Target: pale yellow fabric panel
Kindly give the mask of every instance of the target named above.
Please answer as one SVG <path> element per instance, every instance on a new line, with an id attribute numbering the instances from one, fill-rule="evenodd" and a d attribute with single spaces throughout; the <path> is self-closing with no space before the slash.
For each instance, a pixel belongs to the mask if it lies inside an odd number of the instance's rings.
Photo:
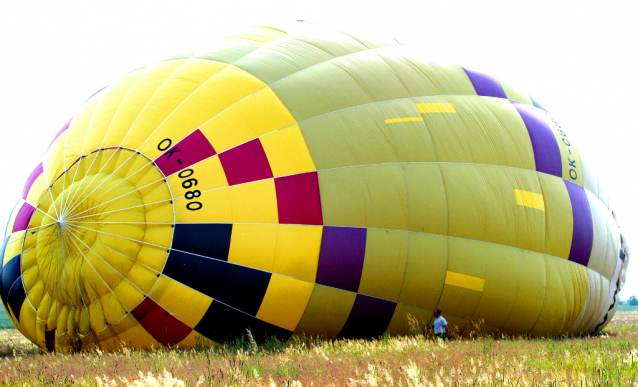
<path id="1" fill-rule="evenodd" d="M 41 174 L 33 183 L 27 195 L 26 202 L 27 202 L 35 207 L 39 204 L 41 198 L 45 192 L 48 187 L 44 174 Z"/>
<path id="2" fill-rule="evenodd" d="M 397 304 L 392 318 L 385 332 L 394 335 L 407 335 L 425 332 L 428 325 L 432 317 L 432 311 L 425 309 L 413 307 L 402 304 Z"/>
<path id="3" fill-rule="evenodd" d="M 405 178 L 405 185 L 407 189 L 408 230 L 412 231 L 429 233 L 440 235 L 448 235 L 449 219 L 449 210 L 447 196 L 442 174 L 438 164 L 420 163 L 402 164 L 402 168 Z"/>
<path id="4" fill-rule="evenodd" d="M 2 264 L 0 267 L 4 267 L 9 261 L 18 255 L 22 253 L 22 242 L 26 232 L 26 230 L 11 234 L 5 246 L 4 252 L 4 256 L 0 258 L 2 260 Z"/>
<path id="5" fill-rule="evenodd" d="M 593 237 L 591 253 L 587 266 L 591 269 L 598 273 L 603 273 L 606 261 L 608 260 L 608 255 L 612 255 L 615 264 L 615 259 L 619 251 L 612 251 L 608 252 L 607 250 L 612 248 L 608 240 L 608 223 L 606 217 L 607 208 L 602 203 L 594 194 L 587 190 L 585 190 L 591 212 L 593 228 Z M 610 274 L 605 277 L 610 280 Z"/>
<path id="6" fill-rule="evenodd" d="M 322 171 L 318 174 L 324 225 L 330 225 L 360 227 L 374 227 L 391 229 L 406 230 L 408 226 L 409 207 L 406 199 L 407 193 L 401 166 L 396 164 L 386 164 L 360 167 L 344 168 Z"/>
<path id="7" fill-rule="evenodd" d="M 320 285 L 316 284 L 313 289 L 312 294 L 302 317 L 295 330 L 296 333 L 300 333 L 317 337 L 336 337 L 344 326 L 351 311 L 356 297 L 356 293 Z"/>
<path id="8" fill-rule="evenodd" d="M 514 189 L 521 189 L 526 191 L 540 193 L 541 188 L 535 172 L 516 169 L 466 164 L 440 164 L 443 175 L 449 215 L 449 235 L 468 239 L 479 240 L 541 252 L 545 252 L 545 238 L 546 211 L 518 205 Z"/>
<path id="9" fill-rule="evenodd" d="M 568 259 L 571 248 L 571 242 L 573 235 L 573 217 L 571 203 L 564 181 L 548 174 L 537 173 L 536 175 L 540 183 L 541 189 L 543 196 L 545 208 L 545 224 L 538 226 L 545 230 L 545 248 L 542 252 L 557 257 Z"/>
<path id="10" fill-rule="evenodd" d="M 520 259 L 516 260 L 520 274 L 517 278 L 517 283 L 516 298 L 511 312 L 502 326 L 503 329 L 516 332 L 528 333 L 533 328 L 537 321 L 543 308 L 545 297 L 547 282 L 545 263 L 545 257 L 537 253 L 526 251 L 519 251 Z"/>
<path id="11" fill-rule="evenodd" d="M 388 230 L 368 229 L 366 239 L 366 248 L 364 262 L 358 292 L 367 295 L 391 301 L 398 301 L 405 274 L 406 266 L 408 258 L 408 249 L 409 233 L 400 231 Z"/>
<path id="12" fill-rule="evenodd" d="M 403 283 L 398 302 L 405 304 L 430 310 L 435 310 L 444 285 L 448 263 L 448 237 L 416 233 L 408 233 L 408 255 Z"/>
<path id="13" fill-rule="evenodd" d="M 458 244 L 466 244 L 473 259 L 478 259 L 484 262 L 484 279 L 485 283 L 480 299 L 472 316 L 473 321 L 483 321 L 487 324 L 494 327 L 502 327 L 513 309 L 516 301 L 519 279 L 524 276 L 534 275 L 534 273 L 522 272 L 520 261 L 526 258 L 521 250 L 509 247 L 479 242 L 467 242 Z"/>
<path id="14" fill-rule="evenodd" d="M 558 335 L 567 332 L 577 319 L 585 303 L 588 289 L 588 269 L 581 265 L 568 261 L 545 256 L 546 278 L 546 289 L 543 307 L 538 320 L 530 332 L 533 335 Z"/>
<path id="15" fill-rule="evenodd" d="M 421 114 L 432 139 L 438 161 L 447 162 L 472 163 L 511 166 L 535 171 L 534 153 L 528 132 L 518 113 L 509 101 L 496 98 L 480 98 L 464 96 L 450 96 L 438 97 L 414 98 L 418 106 L 425 106 L 437 103 L 442 104 L 447 103 L 452 105 L 457 113 L 443 112 L 438 113 L 428 112 Z"/>

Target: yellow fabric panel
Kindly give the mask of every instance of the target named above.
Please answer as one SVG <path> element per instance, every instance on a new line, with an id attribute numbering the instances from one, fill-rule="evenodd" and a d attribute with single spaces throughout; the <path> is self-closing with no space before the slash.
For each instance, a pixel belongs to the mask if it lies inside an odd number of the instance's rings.
<path id="1" fill-rule="evenodd" d="M 407 195 L 406 186 L 401 166 L 397 164 L 386 164 L 364 167 L 342 168 L 318 172 L 324 224 L 331 225 L 359 227 L 373 227 L 404 230 L 408 228 L 409 207 L 405 199 Z"/>
<path id="2" fill-rule="evenodd" d="M 162 153 L 158 146 L 163 139 L 168 138 L 175 144 L 196 129 L 214 114 L 211 104 L 207 104 L 205 98 L 213 95 L 213 91 L 202 86 L 228 65 L 208 60 L 193 59 L 164 62 L 169 71 L 163 72 L 157 68 L 156 79 L 146 82 L 147 73 L 156 69 L 150 69 L 141 75 L 128 97 L 140 88 L 154 91 L 151 96 L 140 90 L 139 101 L 145 104 L 144 108 L 139 111 L 130 124 L 130 130 L 121 142 L 123 146 L 133 149 L 138 149 L 153 160 Z"/>
<path id="3" fill-rule="evenodd" d="M 540 315 L 545 298 L 547 277 L 546 279 L 545 256 L 537 253 L 526 251 L 519 251 L 520 259 L 516 260 L 519 275 L 516 277 L 517 285 L 516 297 L 513 307 L 502 328 L 511 331 L 527 333 L 534 327 Z"/>
<path id="4" fill-rule="evenodd" d="M 36 329 L 36 318 L 37 313 L 35 309 L 31 306 L 29 302 L 24 302 L 21 309 L 20 314 L 20 323 L 15 320 L 12 314 L 7 309 L 7 314 L 11 319 L 15 326 L 20 328 L 20 332 L 24 335 L 30 340 L 37 344 Z"/>
<path id="5" fill-rule="evenodd" d="M 522 190 L 514 189 L 516 198 L 516 201 L 518 205 L 534 208 L 545 211 L 544 199 L 542 194 Z"/>
<path id="6" fill-rule="evenodd" d="M 149 334 L 139 323 L 133 316 L 129 314 L 120 321 L 111 325 L 111 326 L 117 337 L 123 346 L 136 349 L 162 348 L 162 345 Z"/>
<path id="7" fill-rule="evenodd" d="M 25 235 L 26 231 L 21 231 L 11 234 L 5 247 L 4 254 L 2 258 L 3 261 L 2 266 L 3 267 L 13 258 L 22 253 L 22 242 Z"/>
<path id="8" fill-rule="evenodd" d="M 116 296 L 118 300 L 122 305 L 125 310 L 130 312 L 144 299 L 145 295 L 130 282 L 127 280 L 122 280 L 118 285 L 113 288 L 113 292 Z"/>
<path id="9" fill-rule="evenodd" d="M 569 333 L 580 334 L 587 333 L 587 331 L 595 326 L 598 319 L 607 312 L 606 302 L 609 294 L 609 281 L 601 275 L 593 270 L 588 269 L 588 289 L 586 298 L 580 314 L 574 323 L 569 329 Z"/>
<path id="10" fill-rule="evenodd" d="M 473 255 L 472 259 L 483 261 L 485 274 L 481 297 L 472 316 L 472 321 L 484 321 L 488 326 L 499 327 L 503 326 L 514 307 L 517 295 L 519 277 L 533 274 L 520 271 L 520 261 L 526 258 L 520 249 L 481 242 L 462 241 L 461 244 L 468 246 L 468 254 Z"/>
<path id="11" fill-rule="evenodd" d="M 149 295 L 152 299 L 174 316 L 187 325 L 192 328 L 196 326 L 206 312 L 213 300 L 213 299 L 205 295 L 166 276 L 163 275 L 159 277 L 158 282 Z"/>
<path id="12" fill-rule="evenodd" d="M 270 166 L 275 177 L 302 173 L 316 170 L 315 166 L 302 133 L 298 125 L 294 125 L 268 134 L 260 138 L 261 143 L 267 156 Z"/>
<path id="13" fill-rule="evenodd" d="M 315 285 L 312 283 L 274 274 L 272 275 L 267 289 L 256 317 L 262 320 L 288 330 L 294 331 L 302 317 L 307 306 Z"/>
<path id="14" fill-rule="evenodd" d="M 277 240 L 279 230 L 279 226 L 275 224 L 234 224 L 233 228 L 228 256 L 228 262 L 250 267 L 261 270 L 272 272 L 275 260 Z"/>
<path id="15" fill-rule="evenodd" d="M 448 235 L 448 201 L 442 174 L 438 164 L 419 164 L 415 163 L 402 165 L 407 191 L 408 223 L 408 230 L 413 231 L 444 235 Z"/>
<path id="16" fill-rule="evenodd" d="M 453 103 L 458 114 L 423 114 L 424 122 L 430 135 L 435 148 L 437 161 L 444 162 L 470 163 L 509 166 L 535 171 L 534 150 L 526 127 L 519 114 L 508 100 L 497 98 L 479 98 L 467 96 L 439 96 L 424 98 L 415 98 L 414 102 L 439 103 Z"/>
<path id="17" fill-rule="evenodd" d="M 96 332 L 99 332 L 103 330 L 107 327 L 107 322 L 104 315 L 103 310 L 99 301 L 96 301 L 87 306 L 89 317 L 91 329 Z"/>
<path id="18" fill-rule="evenodd" d="M 65 132 L 66 134 L 64 146 L 64 152 L 60 154 L 65 168 L 69 168 L 80 156 L 89 151 L 85 146 L 87 133 L 91 128 L 92 119 L 94 118 L 96 109 L 104 96 L 104 92 L 89 100 L 72 120 L 68 128 Z"/>
<path id="19" fill-rule="evenodd" d="M 115 322 L 119 320 L 129 312 L 126 310 L 113 292 L 109 292 L 101 297 L 101 302 L 106 320 L 110 323 Z"/>
<path id="20" fill-rule="evenodd" d="M 122 80 L 110 87 L 110 90 L 117 90 L 116 95 L 122 95 L 122 101 L 118 106 L 108 130 L 104 138 L 104 147 L 120 146 L 131 136 L 139 140 L 133 149 L 137 148 L 151 134 L 155 127 L 143 127 L 136 124 L 139 117 L 147 113 L 149 103 L 157 94 L 166 80 L 187 61 L 182 59 L 158 63 L 135 71 L 126 75 Z M 119 86 L 131 85 L 123 96 L 120 91 L 126 89 Z"/>
<path id="21" fill-rule="evenodd" d="M 415 233 L 408 233 L 408 254 L 403 283 L 399 299 L 400 303 L 430 310 L 435 310 L 444 284 L 446 273 L 448 254 L 448 242 L 446 237 Z"/>
<path id="22" fill-rule="evenodd" d="M 67 131 L 63 132 L 51 145 L 43 157 L 43 175 L 47 184 L 51 184 L 64 170 L 66 167 L 63 162 L 62 154 L 63 154 L 68 128 Z"/>
<path id="23" fill-rule="evenodd" d="M 42 196 L 48 188 L 48 184 L 46 182 L 44 174 L 40 174 L 33 183 L 29 190 L 27 195 L 26 202 L 27 202 L 35 207 L 38 205 Z"/>
<path id="24" fill-rule="evenodd" d="M 279 225 L 274 265 L 272 271 L 275 273 L 311 282 L 315 281 L 319 258 L 323 228 L 321 226 L 299 225 Z"/>
<path id="25" fill-rule="evenodd" d="M 152 246 L 148 245 L 143 245 L 137 255 L 136 260 L 138 263 L 151 269 L 157 272 L 161 272 L 167 259 L 168 253 L 163 247 Z"/>
<path id="26" fill-rule="evenodd" d="M 530 332 L 533 335 L 558 335 L 567 332 L 577 319 L 585 303 L 588 289 L 588 275 L 586 267 L 568 261 L 545 256 L 546 275 L 547 277 L 545 299 L 539 319 Z"/>
<path id="27" fill-rule="evenodd" d="M 416 105 L 419 112 L 423 114 L 434 113 L 457 113 L 456 109 L 452 103 L 440 102 L 434 102 L 430 103 L 417 103 Z"/>
<path id="28" fill-rule="evenodd" d="M 422 117 L 402 117 L 404 118 L 385 119 L 385 123 L 392 123 L 411 122 L 420 122 L 424 121 Z"/>
<path id="29" fill-rule="evenodd" d="M 529 95 L 521 92 L 507 83 L 500 80 L 498 80 L 505 93 L 507 97 L 507 99 L 525 103 L 530 105 L 534 105 Z"/>
<path id="30" fill-rule="evenodd" d="M 180 197 L 190 190 L 197 189 L 202 192 L 228 186 L 227 180 L 219 158 L 220 157 L 214 156 L 200 162 L 189 167 L 193 172 L 192 174 L 185 170 L 167 177 L 167 181 L 174 197 Z M 197 182 L 197 186 L 188 186 L 196 183 L 192 181 L 186 183 L 184 182 L 194 178 Z M 183 188 L 185 183 L 188 188 Z"/>
<path id="31" fill-rule="evenodd" d="M 295 124 L 296 121 L 274 92 L 263 84 L 263 88 L 236 103 L 211 120 L 200 128 L 218 153 L 236 146 L 273 131 Z M 254 78 L 251 83 L 261 82 Z M 234 130 L 227 130 L 230 126 Z M 245 78 L 250 76 L 246 73 Z"/>
<path id="32" fill-rule="evenodd" d="M 389 230 L 370 229 L 367 231 L 366 242 L 365 257 L 358 292 L 367 295 L 396 302 L 399 298 L 405 274 L 408 257 L 408 249 L 409 233 Z"/>
<path id="33" fill-rule="evenodd" d="M 145 294 L 148 294 L 156 282 L 157 280 L 157 272 L 139 264 L 134 264 L 129 271 L 127 275 L 127 279 L 134 284 L 139 290 Z"/>
<path id="34" fill-rule="evenodd" d="M 84 142 L 82 154 L 85 154 L 96 149 L 113 146 L 119 146 L 121 143 L 121 139 L 114 139 L 113 143 L 109 144 L 105 142 L 111 131 L 116 118 L 120 112 L 121 105 L 131 101 L 127 99 L 131 89 L 136 83 L 143 72 L 138 70 L 125 76 L 125 77 L 103 90 L 97 95 L 91 99 L 99 101 L 89 123 L 86 134 L 86 138 L 81 138 Z"/>
<path id="35" fill-rule="evenodd" d="M 397 304 L 392 318 L 385 332 L 392 335 L 407 335 L 425 332 L 430 320 L 432 316 L 432 310 L 417 308 L 402 304 Z"/>
<path id="36" fill-rule="evenodd" d="M 216 343 L 195 331 L 194 330 L 189 333 L 189 335 L 177 344 L 176 347 L 187 348 L 197 348 L 208 347 L 216 345 Z"/>
<path id="37" fill-rule="evenodd" d="M 464 288 L 477 291 L 482 292 L 485 284 L 485 279 L 466 275 L 464 274 L 447 271 L 446 275 L 445 284 Z"/>
<path id="38" fill-rule="evenodd" d="M 135 124 L 146 127 L 146 125 L 154 129 L 148 138 L 143 140 L 145 144 L 138 149 L 150 158 L 154 159 L 164 152 L 157 146 L 164 140 L 169 138 L 174 146 L 185 137 L 194 131 L 228 106 L 229 100 L 221 98 L 225 94 L 224 89 L 215 89 L 226 71 L 234 72 L 228 64 L 202 59 L 190 59 L 169 76 L 153 98 L 153 110 L 139 116 Z M 134 138 L 131 134 L 125 143 L 132 146 L 142 144 L 129 141 Z"/>
<path id="39" fill-rule="evenodd" d="M 343 327 L 351 311 L 356 297 L 356 293 L 316 284 L 313 289 L 311 296 L 305 311 L 295 331 L 295 332 L 317 337 L 336 337 Z"/>
<path id="40" fill-rule="evenodd" d="M 202 193 L 196 200 L 202 203 L 202 210 L 189 211 L 185 206 L 190 202 L 183 197 L 175 199 L 175 215 L 177 223 L 278 223 L 277 201 L 275 188 L 273 179 L 267 179 L 228 187 Z"/>

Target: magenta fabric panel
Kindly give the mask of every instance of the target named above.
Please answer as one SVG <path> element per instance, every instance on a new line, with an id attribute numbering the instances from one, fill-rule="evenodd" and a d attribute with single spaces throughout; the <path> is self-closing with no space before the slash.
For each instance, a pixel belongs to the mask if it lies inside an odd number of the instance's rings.
<path id="1" fill-rule="evenodd" d="M 157 167 L 162 171 L 165 176 L 169 176 L 175 173 L 212 156 L 216 154 L 216 152 L 208 140 L 201 131 L 198 129 L 173 146 L 155 160 Z"/>
<path id="2" fill-rule="evenodd" d="M 22 199 L 26 199 L 30 189 L 35 181 L 43 172 L 43 165 L 41 162 L 32 172 L 28 178 L 22 193 Z"/>
<path id="3" fill-rule="evenodd" d="M 53 144 L 58 137 L 69 128 L 70 124 L 72 121 L 72 119 L 70 119 L 56 135 L 49 145 L 49 147 Z"/>
<path id="4" fill-rule="evenodd" d="M 279 223 L 286 224 L 296 224 L 319 225 L 323 224 L 320 195 L 317 172 L 312 172 L 295 175 L 275 178 L 275 183 L 277 198 L 279 219 Z"/>
<path id="5" fill-rule="evenodd" d="M 506 93 L 504 91 L 502 87 L 497 79 L 487 74 L 481 72 L 475 71 L 470 70 L 462 67 L 472 83 L 476 91 L 477 95 L 482 96 L 486 96 L 502 98 L 507 99 Z"/>
<path id="6" fill-rule="evenodd" d="M 544 113 L 542 113 L 536 108 L 530 105 L 514 101 L 510 101 L 518 112 L 526 125 L 532 144 L 537 171 L 553 175 L 562 178 L 562 164 L 559 146 L 553 133 L 547 122 L 543 119 Z"/>
<path id="7" fill-rule="evenodd" d="M 263 179 L 272 178 L 273 174 L 271 169 L 265 152 L 259 139 L 258 138 L 221 153 L 219 157 L 230 186 Z"/>
<path id="8" fill-rule="evenodd" d="M 593 241 L 593 224 L 591 211 L 584 188 L 574 183 L 564 180 L 571 202 L 573 217 L 573 235 L 570 253 L 569 260 L 580 264 L 587 267 L 590 258 Z"/>
<path id="9" fill-rule="evenodd" d="M 320 254 L 317 272 L 316 283 L 328 286 L 351 291 L 356 292 L 359 286 L 364 260 L 366 244 L 367 228 L 337 227 L 325 226 L 323 230 Z"/>
<path id="10" fill-rule="evenodd" d="M 22 231 L 27 229 L 31 218 L 35 210 L 35 208 L 28 203 L 24 202 L 18 213 L 13 226 L 12 232 Z"/>
<path id="11" fill-rule="evenodd" d="M 189 335 L 192 329 L 172 315 L 153 300 L 147 296 L 131 313 L 148 332 L 158 341 L 163 345 L 170 347 L 175 345 L 181 341 Z"/>

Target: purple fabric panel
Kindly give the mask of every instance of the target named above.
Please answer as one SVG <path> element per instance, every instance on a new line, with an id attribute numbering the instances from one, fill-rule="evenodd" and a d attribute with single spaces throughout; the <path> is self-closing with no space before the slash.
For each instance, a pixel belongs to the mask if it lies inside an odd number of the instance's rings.
<path id="1" fill-rule="evenodd" d="M 346 290 L 356 292 L 359 286 L 364 259 L 366 243 L 366 238 L 367 228 L 334 227 L 326 226 L 323 230 L 321 247 L 316 282 L 320 284 Z"/>
<path id="2" fill-rule="evenodd" d="M 12 231 L 13 233 L 27 229 L 31 218 L 35 210 L 35 207 L 31 206 L 29 203 L 25 202 L 20 209 L 15 219 Z"/>
<path id="3" fill-rule="evenodd" d="M 504 91 L 502 87 L 497 79 L 491 76 L 484 73 L 479 72 L 470 70 L 462 67 L 472 83 L 476 91 L 477 95 L 482 96 L 488 96 L 502 98 L 507 99 L 506 93 Z"/>
<path id="4" fill-rule="evenodd" d="M 532 143 L 537 171 L 553 175 L 562 178 L 562 165 L 560 151 L 558 144 L 552 130 L 547 123 L 538 109 L 530 105 L 514 101 L 511 101 L 526 125 Z"/>
<path id="5" fill-rule="evenodd" d="M 23 190 L 22 197 L 22 199 L 26 199 L 29 191 L 34 182 L 43 172 L 43 165 L 41 162 L 32 172 L 29 177 L 27 181 Z"/>
<path id="6" fill-rule="evenodd" d="M 56 135 L 49 145 L 49 148 L 61 134 L 68 129 L 72 120 L 71 118 L 64 126 Z"/>
<path id="7" fill-rule="evenodd" d="M 570 253 L 569 260 L 580 264 L 587 267 L 591 252 L 593 241 L 593 224 L 591 211 L 584 188 L 572 182 L 564 180 L 571 202 L 573 217 L 573 235 Z"/>

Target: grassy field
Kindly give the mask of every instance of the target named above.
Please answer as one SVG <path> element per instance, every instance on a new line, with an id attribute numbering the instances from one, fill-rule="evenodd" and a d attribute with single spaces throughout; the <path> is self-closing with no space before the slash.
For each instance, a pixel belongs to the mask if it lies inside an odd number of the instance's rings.
<path id="1" fill-rule="evenodd" d="M 469 340 L 435 341 L 423 335 L 395 338 L 384 337 L 377 340 L 347 340 L 279 343 L 272 342 L 260 347 L 248 341 L 231 345 L 186 350 L 166 349 L 142 352 L 55 354 L 44 353 L 13 330 L 0 330 L 0 386 L 37 386 L 72 385 L 105 386 L 407 386 L 623 386 L 638 385 L 638 308 L 627 308 L 618 313 L 602 334 L 595 337 L 547 339 L 481 337 Z"/>

